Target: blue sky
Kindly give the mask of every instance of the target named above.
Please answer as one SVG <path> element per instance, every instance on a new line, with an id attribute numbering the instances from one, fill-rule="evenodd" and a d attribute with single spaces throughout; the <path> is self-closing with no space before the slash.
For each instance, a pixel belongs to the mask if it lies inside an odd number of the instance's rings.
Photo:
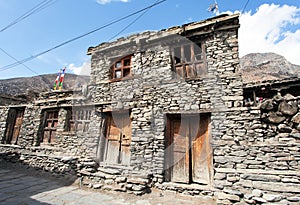
<path id="1" fill-rule="evenodd" d="M 51 48 L 61 43 L 97 28 L 111 21 L 152 4 L 158 0 L 56 0 L 52 5 L 30 16 L 0 33 L 0 48 L 18 60 L 24 59 Z M 276 52 L 284 56 L 293 63 L 300 65 L 300 25 L 300 0 L 250 1 L 241 17 L 241 27 L 239 35 L 240 51 L 240 56 L 253 52 Z M 87 74 L 90 63 L 90 57 L 86 55 L 88 47 L 97 45 L 110 39 L 123 28 L 134 20 L 136 15 L 128 19 L 73 42 L 36 58 L 21 65 L 5 70 L 1 69 L 5 66 L 16 62 L 0 49 L 0 79 L 16 77 L 25 77 L 48 73 L 55 73 L 66 65 L 68 73 L 76 73 Z M 122 36 L 147 30 L 158 30 L 195 21 L 199 21 L 216 15 L 206 10 L 215 0 L 167 0 L 167 1 L 149 10 L 143 17 L 121 34 Z M 43 0 L 0 0 L 0 30 Z M 228 13 L 241 12 L 248 0 L 218 0 L 219 9 L 221 13 Z"/>

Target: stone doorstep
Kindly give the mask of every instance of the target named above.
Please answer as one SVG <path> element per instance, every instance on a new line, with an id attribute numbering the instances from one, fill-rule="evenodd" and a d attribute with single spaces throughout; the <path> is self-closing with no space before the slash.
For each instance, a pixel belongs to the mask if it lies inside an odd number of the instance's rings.
<path id="1" fill-rule="evenodd" d="M 212 187 L 207 185 L 193 184 L 185 184 L 170 182 L 164 182 L 160 184 L 155 184 L 155 188 L 156 187 L 160 189 L 168 189 L 172 190 L 177 189 L 194 190 L 205 191 L 215 191 Z"/>

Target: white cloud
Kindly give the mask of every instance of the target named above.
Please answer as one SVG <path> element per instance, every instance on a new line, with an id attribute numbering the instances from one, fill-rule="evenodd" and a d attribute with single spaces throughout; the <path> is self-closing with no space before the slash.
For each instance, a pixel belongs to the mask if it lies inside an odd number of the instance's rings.
<path id="1" fill-rule="evenodd" d="M 126 3 L 130 1 L 131 0 L 97 0 L 97 3 L 102 4 L 102 5 L 110 3 L 114 1 L 115 2 L 122 2 Z"/>
<path id="2" fill-rule="evenodd" d="M 274 52 L 284 56 L 288 60 L 293 63 L 300 65 L 300 60 L 299 56 L 300 50 L 300 8 L 293 6 L 283 5 L 283 6 L 272 4 L 262 4 L 252 15 L 251 11 L 243 14 L 240 16 L 240 20 L 241 26 L 239 32 L 239 36 L 240 56 L 243 56 L 249 53 L 260 52 L 260 53 L 267 52 Z"/>
<path id="3" fill-rule="evenodd" d="M 74 74 L 81 75 L 90 75 L 91 69 L 91 63 L 87 62 L 84 62 L 81 66 L 77 67 L 73 64 L 70 64 L 67 68 L 73 72 Z"/>

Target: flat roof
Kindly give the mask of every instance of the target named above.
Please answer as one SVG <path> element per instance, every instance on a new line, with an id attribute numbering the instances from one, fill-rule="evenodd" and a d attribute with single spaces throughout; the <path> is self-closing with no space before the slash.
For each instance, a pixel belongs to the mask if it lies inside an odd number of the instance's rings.
<path id="1" fill-rule="evenodd" d="M 124 44 L 136 41 L 136 39 L 140 39 L 147 38 L 151 40 L 153 40 L 157 39 L 171 35 L 177 34 L 181 34 L 188 31 L 192 31 L 195 30 L 209 26 L 214 25 L 228 21 L 236 19 L 238 19 L 239 15 L 240 14 L 227 15 L 229 14 L 224 14 L 204 20 L 196 22 L 193 22 L 179 26 L 175 26 L 165 29 L 163 29 L 159 31 L 147 31 L 134 34 L 131 35 L 126 37 L 122 37 L 118 39 L 111 42 L 104 42 L 94 47 L 89 47 L 87 53 L 90 56 L 93 52 L 112 47 L 116 46 L 120 44 Z M 239 27 L 239 25 L 236 26 Z M 208 31 L 211 32 L 213 31 Z"/>

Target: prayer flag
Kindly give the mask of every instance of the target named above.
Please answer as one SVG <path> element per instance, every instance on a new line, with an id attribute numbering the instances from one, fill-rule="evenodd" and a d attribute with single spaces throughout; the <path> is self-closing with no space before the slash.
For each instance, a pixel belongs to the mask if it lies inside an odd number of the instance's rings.
<path id="1" fill-rule="evenodd" d="M 62 72 L 60 76 L 59 85 L 59 90 L 62 90 L 63 82 L 66 68 L 67 67 L 63 68 Z"/>
<path id="2" fill-rule="evenodd" d="M 58 73 L 54 84 L 54 88 L 52 89 L 57 90 L 58 83 L 60 78 L 61 72 L 63 70 L 60 69 Z"/>
<path id="3" fill-rule="evenodd" d="M 218 11 L 218 5 L 216 2 L 213 4 L 211 4 L 207 10 L 207 11 L 215 13 L 219 12 Z"/>

